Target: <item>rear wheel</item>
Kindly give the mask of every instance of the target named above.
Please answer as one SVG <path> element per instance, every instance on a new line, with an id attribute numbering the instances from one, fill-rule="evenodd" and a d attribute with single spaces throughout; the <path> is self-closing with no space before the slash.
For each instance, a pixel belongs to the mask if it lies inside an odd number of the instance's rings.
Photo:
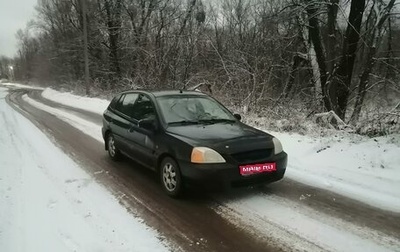
<path id="1" fill-rule="evenodd" d="M 115 140 L 113 134 L 110 133 L 107 138 L 107 145 L 108 153 L 111 159 L 115 161 L 117 161 L 121 159 L 121 155 L 120 151 L 116 148 L 115 144 Z"/>
<path id="2" fill-rule="evenodd" d="M 161 183 L 163 188 L 168 195 L 172 197 L 178 197 L 182 194 L 183 188 L 182 183 L 182 179 L 179 166 L 175 160 L 169 157 L 165 157 L 161 163 L 160 168 L 160 173 Z"/>

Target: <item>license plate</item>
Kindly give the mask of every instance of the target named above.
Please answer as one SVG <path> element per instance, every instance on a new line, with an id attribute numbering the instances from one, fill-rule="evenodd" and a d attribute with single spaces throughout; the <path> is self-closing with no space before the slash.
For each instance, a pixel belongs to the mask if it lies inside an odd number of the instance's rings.
<path id="1" fill-rule="evenodd" d="M 239 166 L 240 173 L 243 177 L 244 176 L 256 174 L 263 173 L 268 173 L 276 171 L 276 163 L 265 163 L 263 164 L 256 164 Z"/>

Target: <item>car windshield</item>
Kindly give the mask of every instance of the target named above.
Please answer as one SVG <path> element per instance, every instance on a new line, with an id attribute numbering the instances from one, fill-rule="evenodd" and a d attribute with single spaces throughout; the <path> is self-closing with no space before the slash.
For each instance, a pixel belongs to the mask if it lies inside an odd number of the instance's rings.
<path id="1" fill-rule="evenodd" d="M 188 124 L 211 123 L 234 122 L 237 120 L 234 117 L 227 109 L 222 106 L 217 102 L 205 96 L 164 96 L 157 99 L 160 106 L 161 111 L 165 120 L 169 124 Z"/>

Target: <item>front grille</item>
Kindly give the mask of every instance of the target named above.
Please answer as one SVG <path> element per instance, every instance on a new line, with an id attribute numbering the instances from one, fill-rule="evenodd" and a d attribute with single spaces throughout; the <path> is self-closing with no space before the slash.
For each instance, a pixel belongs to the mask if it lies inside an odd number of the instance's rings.
<path id="1" fill-rule="evenodd" d="M 254 150 L 245 152 L 235 153 L 230 155 L 239 163 L 253 163 L 259 161 L 263 161 L 270 157 L 273 151 L 273 149 L 262 149 L 258 150 Z"/>

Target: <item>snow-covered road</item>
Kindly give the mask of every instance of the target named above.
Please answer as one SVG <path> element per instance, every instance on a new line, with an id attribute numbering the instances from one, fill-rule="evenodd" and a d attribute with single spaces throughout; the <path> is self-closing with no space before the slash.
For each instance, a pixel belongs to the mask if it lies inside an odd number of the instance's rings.
<path id="1" fill-rule="evenodd" d="M 343 195 L 379 208 L 400 213 L 400 134 L 373 138 L 363 137 L 358 135 L 339 132 L 332 132 L 332 136 L 303 136 L 295 133 L 279 132 L 272 132 L 267 129 L 261 129 L 274 135 L 280 139 L 285 150 L 289 155 L 289 164 L 285 176 L 298 181 Z M 69 106 L 90 111 L 101 115 L 108 106 L 109 101 L 96 98 L 91 98 L 79 96 L 68 93 L 63 93 L 47 88 L 41 93 L 44 98 Z"/>
<path id="2" fill-rule="evenodd" d="M 83 171 L 77 164 L 50 141 L 47 136 L 28 120 L 10 107 L 5 101 L 6 89 L 0 87 L 0 236 L 0 251 L 168 251 L 167 244 L 163 243 L 159 234 L 140 219 L 135 217 L 119 204 L 117 200 L 91 176 Z"/>
<path id="3" fill-rule="evenodd" d="M 294 186 L 292 192 L 275 193 L 281 189 L 290 190 L 290 183 L 283 183 L 270 186 L 275 190 L 260 191 L 255 190 L 236 192 L 232 194 L 212 196 L 218 204 L 213 204 L 212 209 L 238 228 L 275 247 L 287 250 L 326 251 L 400 251 L 399 228 L 394 224 L 386 231 L 384 225 L 374 227 L 374 223 L 388 223 L 399 214 L 390 215 L 391 219 L 385 220 L 384 214 L 376 214 L 373 208 L 357 213 L 357 209 L 362 209 L 362 205 L 356 208 L 341 202 L 344 206 L 339 209 L 331 209 L 335 204 L 336 197 L 339 202 L 340 196 L 327 195 L 331 198 L 318 203 L 317 209 L 306 203 L 319 201 L 314 193 L 304 193 L 305 189 L 301 186 Z M 400 212 L 399 176 L 398 143 L 390 138 L 380 138 L 369 141 L 364 139 L 320 138 L 281 133 L 273 133 L 280 138 L 290 157 L 287 175 L 291 178 L 359 200 L 376 207 Z M 97 140 L 101 141 L 95 132 L 101 127 L 63 109 L 48 106 L 25 95 L 22 99 L 28 104 L 53 115 L 68 123 Z M 88 110 L 101 114 L 108 102 L 75 96 L 46 89 L 42 95 L 47 98 L 66 105 Z M 339 216 L 346 212 L 346 207 L 350 211 L 346 219 Z M 369 217 L 374 221 L 365 223 Z M 199 240 L 204 242 L 205 238 L 199 236 Z M 24 149 L 20 153 L 32 152 Z M 357 204 L 351 200 L 349 204 Z M 348 162 L 349 166 L 342 166 Z"/>

